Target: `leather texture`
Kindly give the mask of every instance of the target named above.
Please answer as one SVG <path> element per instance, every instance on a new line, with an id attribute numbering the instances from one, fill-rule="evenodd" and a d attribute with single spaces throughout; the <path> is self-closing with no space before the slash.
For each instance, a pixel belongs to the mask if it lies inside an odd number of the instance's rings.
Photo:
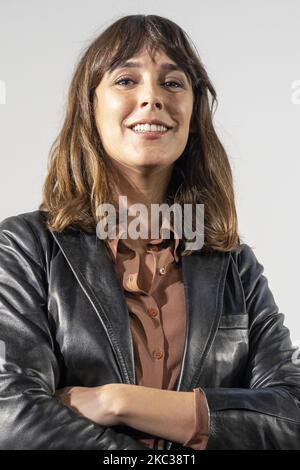
<path id="1" fill-rule="evenodd" d="M 145 446 L 135 438 L 135 430 L 127 426 L 102 427 L 83 417 L 58 402 L 53 395 L 56 389 L 72 385 L 92 387 L 110 383 L 135 384 L 134 355 L 126 300 L 113 268 L 112 262 L 102 240 L 75 227 L 56 233 L 46 230 L 41 211 L 35 211 L 6 218 L 0 225 L 0 340 L 5 349 L 5 357 L 1 364 L 0 385 L 0 449 L 89 449 L 100 450 L 135 449 L 146 450 Z M 263 269 L 249 245 L 243 244 L 238 252 L 218 252 L 204 253 L 197 251 L 182 259 L 182 272 L 187 304 L 187 328 L 182 364 L 176 390 L 190 391 L 199 386 L 205 392 L 210 412 L 210 431 L 207 449 L 300 449 L 300 366 L 291 358 L 295 350 L 291 342 L 289 329 L 284 325 L 284 314 L 280 313 L 268 285 Z M 167 450 L 185 449 L 181 445 L 168 441 Z"/>

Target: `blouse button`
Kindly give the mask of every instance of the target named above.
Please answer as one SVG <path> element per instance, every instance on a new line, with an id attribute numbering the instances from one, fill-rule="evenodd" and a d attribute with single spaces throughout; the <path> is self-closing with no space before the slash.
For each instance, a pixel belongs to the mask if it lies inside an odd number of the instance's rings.
<path id="1" fill-rule="evenodd" d="M 165 267 L 161 267 L 159 270 L 160 274 L 162 275 L 166 274 L 166 268 Z"/>
<path id="2" fill-rule="evenodd" d="M 151 245 L 149 248 L 150 251 L 157 252 L 158 251 L 158 247 L 155 245 Z"/>
<path id="3" fill-rule="evenodd" d="M 158 350 L 157 350 L 153 352 L 153 357 L 157 359 L 161 359 L 163 356 L 163 352 Z"/>
<path id="4" fill-rule="evenodd" d="M 149 308 L 148 311 L 149 315 L 152 317 L 156 317 L 158 313 L 157 309 L 153 308 Z"/>

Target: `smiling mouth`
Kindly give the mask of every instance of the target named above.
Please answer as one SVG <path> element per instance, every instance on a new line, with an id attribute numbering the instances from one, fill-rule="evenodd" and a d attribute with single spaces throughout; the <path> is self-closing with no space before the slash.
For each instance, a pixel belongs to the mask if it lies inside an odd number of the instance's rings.
<path id="1" fill-rule="evenodd" d="M 161 137 L 168 133 L 171 129 L 168 129 L 164 131 L 136 131 L 131 128 L 129 128 L 134 134 L 139 135 L 142 137 L 151 138 L 156 138 Z"/>

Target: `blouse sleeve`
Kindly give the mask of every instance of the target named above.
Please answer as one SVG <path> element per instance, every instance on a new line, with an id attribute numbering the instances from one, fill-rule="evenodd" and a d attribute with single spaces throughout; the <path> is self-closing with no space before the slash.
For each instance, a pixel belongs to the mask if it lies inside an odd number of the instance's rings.
<path id="1" fill-rule="evenodd" d="M 209 432 L 209 410 L 208 405 L 204 391 L 200 388 L 193 388 L 194 396 L 194 426 L 191 433 L 183 444 L 184 447 L 188 447 L 197 450 L 205 450 L 207 445 Z"/>

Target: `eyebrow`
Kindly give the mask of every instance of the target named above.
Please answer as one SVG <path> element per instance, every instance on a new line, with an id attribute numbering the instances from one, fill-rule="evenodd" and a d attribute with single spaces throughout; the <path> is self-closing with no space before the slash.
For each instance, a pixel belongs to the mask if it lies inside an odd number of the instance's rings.
<path id="1" fill-rule="evenodd" d="M 144 65 L 138 62 L 126 61 L 122 61 L 117 65 L 116 65 L 111 69 L 109 73 L 111 74 L 115 69 L 132 68 L 140 68 Z M 161 69 L 171 71 L 178 71 L 183 73 L 186 75 L 183 69 L 176 64 L 174 63 L 162 63 L 160 67 Z"/>

